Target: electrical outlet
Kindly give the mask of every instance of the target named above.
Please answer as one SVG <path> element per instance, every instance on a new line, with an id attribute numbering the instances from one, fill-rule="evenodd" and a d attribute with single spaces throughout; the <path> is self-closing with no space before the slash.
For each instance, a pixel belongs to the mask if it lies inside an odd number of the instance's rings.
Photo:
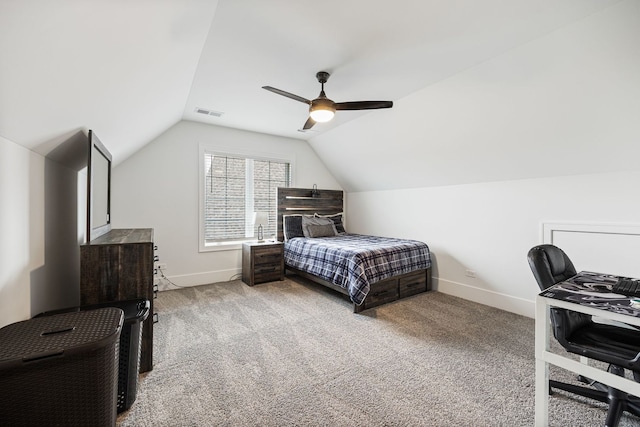
<path id="1" fill-rule="evenodd" d="M 167 266 L 167 264 L 165 263 L 157 263 L 156 266 L 156 268 L 162 270 L 166 270 Z"/>
<path id="2" fill-rule="evenodd" d="M 468 277 L 472 278 L 476 278 L 476 272 L 472 270 L 468 269 L 465 270 L 465 275 Z"/>

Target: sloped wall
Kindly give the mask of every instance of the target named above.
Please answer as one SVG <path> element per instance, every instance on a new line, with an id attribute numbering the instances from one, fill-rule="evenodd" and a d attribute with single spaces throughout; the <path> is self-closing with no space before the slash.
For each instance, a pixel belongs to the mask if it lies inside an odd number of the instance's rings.
<path id="1" fill-rule="evenodd" d="M 313 138 L 311 145 L 346 191 L 352 192 L 424 187 L 583 174 L 587 169 L 608 172 L 623 170 L 638 170 L 640 154 L 640 53 L 637 42 L 640 38 L 640 1 L 623 1 L 612 7 L 548 34 L 406 97 L 395 101 L 393 109 L 375 111 Z"/>
<path id="2" fill-rule="evenodd" d="M 175 283 L 181 286 L 190 286 L 229 280 L 241 271 L 241 250 L 226 250 L 210 252 L 199 252 L 198 225 L 199 200 L 198 196 L 199 144 L 205 144 L 225 152 L 232 152 L 236 150 L 294 158 L 293 181 L 294 186 L 309 187 L 316 183 L 319 188 L 342 189 L 305 141 L 272 136 L 186 121 L 182 121 L 113 169 L 112 194 L 112 219 L 114 228 L 153 227 L 160 261 L 167 264 L 167 275 Z M 168 283 L 163 283 L 161 288 L 166 288 Z"/>

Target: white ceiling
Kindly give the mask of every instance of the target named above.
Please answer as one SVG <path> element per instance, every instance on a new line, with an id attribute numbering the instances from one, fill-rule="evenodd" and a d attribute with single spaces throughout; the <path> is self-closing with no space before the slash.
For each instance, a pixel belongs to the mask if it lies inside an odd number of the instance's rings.
<path id="1" fill-rule="evenodd" d="M 395 121 L 404 101 L 465 73 L 621 2 L 616 0 L 407 0 L 373 2 L 369 0 L 326 0 L 321 2 L 304 0 L 92 0 L 0 0 L 0 136 L 26 147 L 44 153 L 61 140 L 81 129 L 93 129 L 111 151 L 117 164 L 182 119 L 308 140 L 327 164 L 334 160 L 316 141 L 326 142 L 342 128 L 353 139 L 354 122 L 366 127 L 385 120 Z M 321 89 L 314 74 L 322 69 L 332 74 L 324 90 L 333 101 L 394 100 L 394 109 L 363 112 L 341 111 L 331 123 L 315 125 L 313 132 L 299 132 L 308 115 L 306 105 L 261 89 L 266 84 L 313 100 Z M 195 113 L 197 107 L 225 113 L 220 118 Z M 348 189 L 366 189 L 347 177 L 338 176 Z M 446 105 L 446 95 L 439 102 Z"/>
<path id="2" fill-rule="evenodd" d="M 317 71 L 329 71 L 331 76 L 325 88 L 328 97 L 335 101 L 386 100 L 396 101 L 433 83 L 442 80 L 606 6 L 614 1 L 554 0 L 457 0 L 396 0 L 392 1 L 348 0 L 303 1 L 281 0 L 221 0 L 218 5 L 198 66 L 184 112 L 185 119 L 303 139 L 307 139 L 366 113 L 343 111 L 330 123 L 317 125 L 307 135 L 298 131 L 309 116 L 306 105 L 261 89 L 266 84 L 312 100 L 319 94 L 320 86 L 315 77 Z M 194 112 L 197 107 L 225 113 L 221 118 L 210 118 Z M 384 120 L 385 111 L 368 112 Z"/>

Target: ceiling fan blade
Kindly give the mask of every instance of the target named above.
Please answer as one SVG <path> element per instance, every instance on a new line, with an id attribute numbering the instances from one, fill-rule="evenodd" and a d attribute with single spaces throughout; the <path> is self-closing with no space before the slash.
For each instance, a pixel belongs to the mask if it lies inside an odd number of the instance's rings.
<path id="1" fill-rule="evenodd" d="M 345 102 L 335 103 L 334 106 L 336 110 L 358 110 L 375 109 L 392 108 L 394 102 L 390 101 L 358 101 L 354 102 Z"/>
<path id="2" fill-rule="evenodd" d="M 310 116 L 305 123 L 303 127 L 303 130 L 307 130 L 312 128 L 315 124 L 316 123 Z"/>
<path id="3" fill-rule="evenodd" d="M 272 92 L 289 98 L 300 102 L 305 103 L 310 105 L 311 101 L 302 97 L 282 90 L 269 86 L 263 86 L 262 88 Z"/>

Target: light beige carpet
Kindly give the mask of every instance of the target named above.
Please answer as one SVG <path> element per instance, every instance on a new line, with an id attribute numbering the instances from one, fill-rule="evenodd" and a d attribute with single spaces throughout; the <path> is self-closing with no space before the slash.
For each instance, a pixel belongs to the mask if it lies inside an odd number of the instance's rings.
<path id="1" fill-rule="evenodd" d="M 436 292 L 422 294 L 359 314 L 353 314 L 351 305 L 343 296 L 294 277 L 283 281 L 249 287 L 239 281 L 161 292 L 155 304 L 160 318 L 154 329 L 154 370 L 140 377 L 137 399 L 131 409 L 118 417 L 118 426 L 500 426 L 532 426 L 534 422 L 534 320 Z M 602 426 L 606 412 L 604 405 L 593 402 L 586 404 L 575 398 L 556 393 L 550 400 L 551 426 Z M 621 426 L 640 425 L 638 418 L 624 416 Z M 572 375 L 552 370 L 553 378 L 567 380 Z"/>

